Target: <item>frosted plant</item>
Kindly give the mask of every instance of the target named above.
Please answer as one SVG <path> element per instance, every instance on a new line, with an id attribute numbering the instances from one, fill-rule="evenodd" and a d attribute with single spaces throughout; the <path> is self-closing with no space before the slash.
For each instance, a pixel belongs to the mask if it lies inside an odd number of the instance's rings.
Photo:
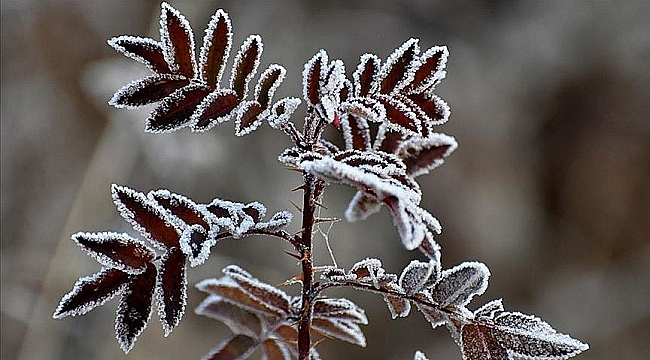
<path id="1" fill-rule="evenodd" d="M 408 316 L 415 308 L 434 328 L 445 325 L 458 345 L 463 359 L 568 359 L 588 349 L 588 345 L 554 330 L 549 324 L 534 316 L 505 310 L 501 299 L 491 301 L 474 311 L 467 308 L 471 301 L 485 292 L 490 274 L 487 265 L 468 261 L 448 269 L 442 268 L 441 249 L 434 237 L 442 231 L 439 221 L 420 205 L 422 194 L 416 178 L 438 167 L 458 147 L 454 138 L 437 132 L 437 126 L 447 122 L 450 108 L 433 91 L 446 74 L 447 47 L 435 46 L 421 52 L 417 38 L 406 41 L 383 61 L 375 54 L 364 54 L 349 79 L 343 61 L 331 59 L 322 49 L 304 65 L 302 99 L 305 103 L 304 123 L 301 132 L 291 118 L 303 101 L 290 97 L 274 100 L 274 93 L 284 80 L 286 68 L 271 63 L 251 85 L 260 66 L 263 47 L 261 36 L 250 35 L 236 52 L 226 87 L 221 84 L 232 45 L 232 26 L 227 13 L 218 9 L 207 26 L 197 62 L 194 35 L 188 21 L 172 6 L 162 3 L 160 40 L 121 35 L 108 41 L 113 48 L 147 66 L 154 74 L 119 88 L 109 103 L 116 107 L 135 107 L 156 103 L 145 123 L 146 132 L 165 133 L 187 128 L 200 133 L 234 118 L 236 136 L 245 136 L 265 123 L 287 135 L 292 144 L 278 156 L 280 163 L 302 174 L 303 201 L 299 232 L 288 232 L 293 215 L 285 209 L 267 217 L 265 206 L 258 202 L 246 204 L 217 198 L 204 205 L 164 189 L 142 192 L 124 186 L 112 185 L 112 198 L 120 214 L 143 239 L 117 232 L 75 233 L 71 239 L 103 266 L 96 274 L 80 278 L 54 311 L 54 318 L 82 315 L 120 295 L 115 325 L 119 346 L 128 353 L 146 327 L 155 306 L 166 337 L 179 324 L 186 312 L 188 267 L 204 265 L 220 241 L 254 234 L 272 236 L 288 243 L 296 251 L 290 254 L 301 262 L 301 274 L 289 278 L 286 283 L 300 283 L 302 292 L 292 295 L 262 281 L 236 265 L 226 266 L 221 277 L 202 281 L 195 286 L 208 295 L 194 312 L 224 323 L 233 334 L 211 349 L 204 359 L 244 359 L 259 350 L 267 360 L 321 359 L 315 346 L 326 339 L 338 339 L 361 347 L 367 344 L 361 326 L 369 323 L 364 311 L 350 299 L 331 297 L 330 288 L 350 288 L 381 295 L 394 319 Z M 361 221 L 386 206 L 406 251 L 418 249 L 426 260 L 412 260 L 398 275 L 387 272 L 379 259 L 364 258 L 348 268 L 318 265 L 311 252 L 315 223 L 333 220 L 315 216 L 325 188 L 333 182 L 357 188 L 345 215 L 349 221 Z M 343 139 L 343 149 L 322 138 L 325 128 L 335 128 Z M 415 351 L 414 360 L 428 359 L 423 352 Z"/>

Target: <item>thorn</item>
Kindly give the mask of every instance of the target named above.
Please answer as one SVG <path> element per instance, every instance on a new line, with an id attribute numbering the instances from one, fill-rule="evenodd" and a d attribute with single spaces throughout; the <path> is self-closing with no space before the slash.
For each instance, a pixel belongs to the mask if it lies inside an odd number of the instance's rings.
<path id="1" fill-rule="evenodd" d="M 314 221 L 314 223 L 319 223 L 330 222 L 337 223 L 335 222 L 339 222 L 342 220 L 339 218 L 315 218 Z"/>
<path id="2" fill-rule="evenodd" d="M 298 260 L 302 260 L 302 256 L 299 254 L 293 253 L 285 249 L 286 250 L 283 250 L 286 254 Z"/>
<path id="3" fill-rule="evenodd" d="M 300 212 L 302 212 L 303 211 L 301 207 L 296 204 L 291 200 L 288 201 Z"/>
<path id="4" fill-rule="evenodd" d="M 327 207 L 320 203 L 316 201 L 311 202 L 314 203 L 312 204 L 320 207 L 321 207 L 326 210 L 330 210 Z"/>
<path id="5" fill-rule="evenodd" d="M 306 184 L 303 183 L 303 184 L 292 189 L 291 190 L 292 192 L 300 190 L 306 190 Z"/>
<path id="6" fill-rule="evenodd" d="M 303 234 L 304 233 L 304 229 L 301 229 L 296 232 L 291 235 L 294 236 L 294 237 L 300 234 Z"/>
<path id="7" fill-rule="evenodd" d="M 286 167 L 284 168 L 290 171 L 298 172 L 302 174 L 302 170 L 297 168 L 290 167 Z"/>
<path id="8" fill-rule="evenodd" d="M 301 273 L 300 275 L 296 276 L 281 283 L 275 286 L 278 286 L 276 287 L 283 286 L 287 286 L 292 285 L 298 283 L 302 283 L 303 281 L 303 277 Z"/>

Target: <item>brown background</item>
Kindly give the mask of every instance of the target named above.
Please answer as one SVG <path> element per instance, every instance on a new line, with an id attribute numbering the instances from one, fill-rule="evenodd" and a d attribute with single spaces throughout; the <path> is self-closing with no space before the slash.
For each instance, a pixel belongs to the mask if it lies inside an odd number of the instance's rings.
<path id="1" fill-rule="evenodd" d="M 420 0 L 346 1 L 232 1 L 174 1 L 200 37 L 211 14 L 220 6 L 230 13 L 235 31 L 235 47 L 250 33 L 261 33 L 265 44 L 264 64 L 275 62 L 286 65 L 289 74 L 278 95 L 299 95 L 302 64 L 320 48 L 345 61 L 350 74 L 362 52 L 373 52 L 384 58 L 409 37 L 419 37 L 423 48 L 444 43 L 450 47 L 448 77 L 437 89 L 452 108 L 451 120 L 438 130 L 456 136 L 460 146 L 443 167 L 419 180 L 425 192 L 423 205 L 442 221 L 443 266 L 450 267 L 467 259 L 485 262 L 493 273 L 488 293 L 472 302 L 474 308 L 493 298 L 504 297 L 506 308 L 539 315 L 560 330 L 590 343 L 591 349 L 579 359 L 643 359 L 650 351 L 650 69 L 650 3 L 645 1 L 487 1 L 459 2 Z M 116 110 L 105 104 L 114 90 L 147 70 L 112 51 L 104 42 L 112 36 L 127 34 L 157 37 L 159 3 L 152 1 L 52 1 L 2 0 L 2 178 L 2 359 L 198 359 L 227 334 L 225 326 L 192 314 L 203 296 L 191 287 L 187 314 L 179 327 L 165 340 L 155 316 L 129 356 L 122 355 L 113 336 L 115 300 L 83 317 L 55 321 L 50 318 L 57 303 L 78 277 L 95 272 L 99 266 L 68 239 L 75 231 L 132 231 L 119 217 L 110 200 L 111 182 L 146 190 L 164 187 L 206 203 L 215 196 L 245 202 L 260 200 L 272 211 L 291 207 L 289 200 L 300 202 L 299 196 L 288 191 L 301 181 L 297 175 L 282 169 L 274 158 L 290 142 L 266 127 L 244 139 L 234 137 L 231 122 L 199 135 L 184 131 L 162 136 L 142 133 L 146 111 Z M 409 318 L 392 321 L 380 297 L 359 293 L 333 293 L 353 298 L 365 307 L 372 325 L 364 328 L 369 342 L 366 350 L 328 340 L 319 347 L 325 359 L 410 359 L 417 348 L 433 359 L 460 359 L 459 353 L 444 329 L 432 330 L 416 311 Z M 398 272 L 416 254 L 404 251 L 385 211 L 360 224 L 339 223 L 328 234 L 339 265 L 347 266 L 364 257 L 380 257 L 389 271 Z M 220 274 L 220 268 L 235 262 L 270 283 L 278 283 L 299 271 L 276 239 L 253 238 L 216 245 L 209 263 L 190 272 L 191 283 Z M 326 192 L 324 215 L 340 216 L 353 191 L 335 185 Z M 321 236 L 316 249 L 322 265 L 328 260 Z"/>

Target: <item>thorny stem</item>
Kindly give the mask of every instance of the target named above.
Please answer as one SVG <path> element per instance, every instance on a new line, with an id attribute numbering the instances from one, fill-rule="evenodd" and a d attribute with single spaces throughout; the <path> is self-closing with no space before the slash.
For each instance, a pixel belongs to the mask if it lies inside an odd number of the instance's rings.
<path id="1" fill-rule="evenodd" d="M 315 193 L 316 181 L 313 175 L 305 173 L 303 177 L 305 182 L 304 194 L 303 198 L 301 251 L 302 279 L 302 305 L 298 329 L 298 344 L 299 360 L 308 360 L 311 345 L 310 334 L 312 308 L 313 267 L 312 248 L 312 241 L 314 218 L 317 196 Z"/>

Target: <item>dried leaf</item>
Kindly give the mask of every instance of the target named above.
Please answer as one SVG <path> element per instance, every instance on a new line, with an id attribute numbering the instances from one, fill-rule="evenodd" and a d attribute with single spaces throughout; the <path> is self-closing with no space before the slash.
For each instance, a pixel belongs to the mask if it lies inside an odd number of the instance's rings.
<path id="1" fill-rule="evenodd" d="M 496 299 L 498 300 L 493 300 L 485 304 L 478 309 L 474 311 L 475 318 L 479 318 L 483 317 L 486 318 L 493 319 L 496 313 L 505 311 L 504 310 L 502 299 Z"/>
<path id="2" fill-rule="evenodd" d="M 426 285 L 429 281 L 430 277 L 437 277 L 434 273 L 437 269 L 437 265 L 434 261 L 424 262 L 413 260 L 403 269 L 398 281 L 399 286 L 404 290 L 407 295 L 411 295 L 416 292 L 420 291 L 425 288 Z"/>
<path id="3" fill-rule="evenodd" d="M 259 340 L 243 335 L 234 335 L 224 340 L 223 340 L 221 344 L 211 350 L 202 360 L 239 360 L 248 358 L 255 350 L 259 345 Z"/>
<path id="4" fill-rule="evenodd" d="M 359 326 L 355 323 L 351 321 L 329 319 L 325 318 L 314 318 L 312 322 L 312 329 L 319 333 L 329 337 L 345 341 L 362 347 L 366 347 L 366 340 Z"/>
<path id="5" fill-rule="evenodd" d="M 238 268 L 234 265 L 231 265 L 223 270 L 225 274 L 233 279 L 239 286 L 253 297 L 271 309 L 286 314 L 288 314 L 290 310 L 290 300 L 287 294 L 273 286 L 262 282 L 254 278 L 241 275 Z"/>
<path id="6" fill-rule="evenodd" d="M 362 324 L 367 324 L 368 320 L 365 314 L 365 311 L 353 302 L 344 298 L 323 298 L 314 300 L 313 315 L 314 318 L 324 318 L 346 320 L 354 321 L 354 322 Z"/>
<path id="7" fill-rule="evenodd" d="M 195 313 L 220 321 L 225 324 L 235 334 L 240 334 L 252 337 L 259 337 L 262 332 L 262 323 L 259 316 L 244 309 L 236 305 L 226 301 L 221 296 L 215 295 L 210 295 L 196 308 Z"/>
<path id="8" fill-rule="evenodd" d="M 111 233 L 113 232 L 91 233 L 80 232 L 72 235 L 73 241 L 101 264 L 105 266 L 125 272 L 129 274 L 139 274 L 145 271 L 146 267 L 155 258 L 155 252 L 142 241 L 135 239 L 124 233 Z"/>
<path id="9" fill-rule="evenodd" d="M 153 264 L 149 264 L 146 271 L 139 275 L 133 275 L 133 279 L 124 292 L 119 303 L 116 315 L 115 325 L 116 337 L 122 350 L 127 353 L 131 350 L 137 338 L 145 328 L 150 318 L 152 311 L 152 300 L 156 283 L 156 269 Z"/>
<path id="10" fill-rule="evenodd" d="M 222 297 L 225 300 L 244 309 L 258 313 L 268 315 L 277 316 L 282 315 L 280 311 L 272 308 L 262 302 L 251 294 L 240 287 L 239 284 L 229 277 L 223 277 L 219 279 L 207 279 L 200 282 L 196 286 L 199 290 Z"/>
<path id="11" fill-rule="evenodd" d="M 510 358 L 507 353 L 507 351 L 493 338 L 490 328 L 480 325 L 471 324 L 463 326 L 461 335 L 463 360 L 507 360 Z"/>
<path id="12" fill-rule="evenodd" d="M 90 276 L 80 278 L 75 284 L 72 290 L 63 296 L 53 315 L 54 319 L 61 319 L 68 316 L 73 316 L 82 315 L 90 311 L 95 308 L 104 304 L 123 291 L 130 280 L 129 275 L 119 270 L 107 268 L 103 268 L 98 272 Z"/>
<path id="13" fill-rule="evenodd" d="M 220 9 L 213 14 L 203 37 L 203 45 L 200 52 L 199 61 L 199 70 L 202 77 L 211 88 L 217 88 L 220 82 L 232 45 L 232 26 L 228 15 L 224 10 Z"/>
<path id="14" fill-rule="evenodd" d="M 262 344 L 263 355 L 262 360 L 292 360 L 291 353 L 286 344 L 280 341 L 270 340 L 272 339 L 266 339 Z"/>

